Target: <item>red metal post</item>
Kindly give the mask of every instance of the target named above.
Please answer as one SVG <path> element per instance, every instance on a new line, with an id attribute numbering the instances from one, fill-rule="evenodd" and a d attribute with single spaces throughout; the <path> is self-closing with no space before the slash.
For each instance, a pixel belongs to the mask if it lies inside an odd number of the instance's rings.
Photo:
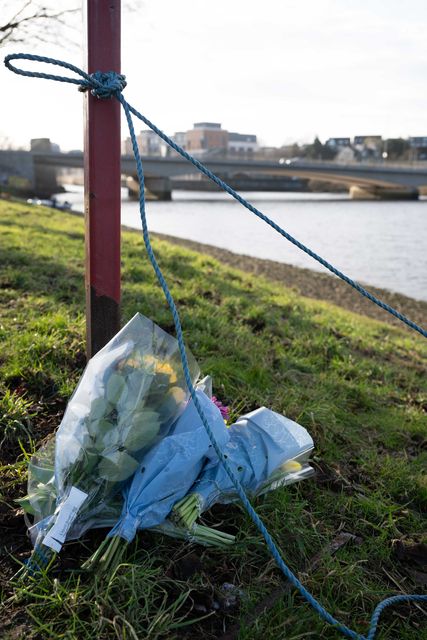
<path id="1" fill-rule="evenodd" d="M 120 182 L 121 178 L 120 157 L 120 103 L 115 99 L 98 99 L 87 92 L 85 100 L 85 143 L 84 147 L 86 252 L 86 306 L 87 354 L 89 358 L 105 345 L 120 328 Z M 87 67 L 88 74 L 98 71 L 120 71 L 121 62 L 120 47 L 120 0 L 84 0 L 86 16 L 85 20 Z"/>

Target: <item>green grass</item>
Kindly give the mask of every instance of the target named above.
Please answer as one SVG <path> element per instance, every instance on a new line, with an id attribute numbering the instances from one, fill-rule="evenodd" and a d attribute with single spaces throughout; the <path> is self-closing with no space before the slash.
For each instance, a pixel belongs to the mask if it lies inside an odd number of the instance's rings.
<path id="1" fill-rule="evenodd" d="M 423 590 L 415 580 L 421 567 L 395 555 L 395 539 L 408 545 L 425 541 L 427 496 L 426 474 L 427 344 L 421 336 L 355 315 L 328 304 L 305 299 L 279 285 L 226 267 L 209 257 L 157 240 L 153 244 L 180 311 L 186 339 L 204 374 L 212 374 L 216 395 L 238 415 L 265 404 L 306 426 L 315 440 L 316 478 L 297 486 L 281 489 L 257 501 L 256 506 L 293 570 L 298 571 L 342 530 L 356 534 L 358 544 L 350 544 L 333 555 L 326 553 L 315 570 L 301 576 L 305 584 L 338 619 L 363 633 L 375 604 L 389 594 Z M 42 579 L 21 588 L 3 608 L 2 638 L 92 640 L 221 637 L 223 629 L 240 620 L 239 640 L 267 639 L 340 638 L 292 591 L 248 627 L 244 621 L 259 601 L 281 583 L 281 577 L 249 519 L 238 505 L 215 509 L 205 517 L 207 525 L 220 522 L 223 530 L 238 534 L 238 544 L 228 552 L 201 549 L 149 533 L 140 534 L 130 550 L 125 564 L 107 582 L 77 571 L 102 538 L 100 533 L 87 534 L 81 542 L 66 545 L 57 568 Z M 84 235 L 82 218 L 46 209 L 0 202 L 0 335 L 1 457 L 0 512 L 5 529 L 1 536 L 1 581 L 5 600 L 13 593 L 7 581 L 30 551 L 23 518 L 13 501 L 24 494 L 26 461 L 33 450 L 59 423 L 66 403 L 84 368 Z M 139 233 L 123 232 L 123 323 L 139 310 L 169 331 L 174 331 L 171 317 L 147 260 Z M 417 608 L 404 605 L 384 614 L 378 636 L 381 640 L 427 638 L 425 619 Z M 215 610 L 212 602 L 222 602 L 221 585 L 231 581 L 245 592 L 239 609 Z"/>

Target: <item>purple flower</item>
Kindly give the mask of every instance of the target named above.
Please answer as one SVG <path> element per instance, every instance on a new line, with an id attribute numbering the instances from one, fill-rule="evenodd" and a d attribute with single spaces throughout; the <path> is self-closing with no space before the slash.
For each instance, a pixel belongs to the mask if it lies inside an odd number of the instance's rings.
<path id="1" fill-rule="evenodd" d="M 230 419 L 229 411 L 229 407 L 222 404 L 222 402 L 215 397 L 217 396 L 212 396 L 211 401 L 218 407 L 220 411 L 221 415 L 226 422 Z"/>

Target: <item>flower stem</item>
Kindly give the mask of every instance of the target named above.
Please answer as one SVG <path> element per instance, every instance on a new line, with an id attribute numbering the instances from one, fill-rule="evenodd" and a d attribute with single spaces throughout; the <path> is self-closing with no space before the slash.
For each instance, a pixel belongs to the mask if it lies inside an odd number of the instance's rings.
<path id="1" fill-rule="evenodd" d="M 198 496 L 196 493 L 192 493 L 176 503 L 173 509 L 173 519 L 185 527 L 190 530 L 194 524 L 196 520 L 200 515 L 200 501 Z"/>
<path id="2" fill-rule="evenodd" d="M 109 572 L 113 573 L 120 564 L 125 551 L 129 543 L 123 538 L 119 536 L 114 536 L 111 538 L 107 539 L 108 543 L 109 543 L 106 550 L 99 561 L 99 570 L 103 573 Z"/>
<path id="3" fill-rule="evenodd" d="M 235 536 L 202 525 L 194 524 L 191 530 L 190 534 L 194 541 L 207 546 L 226 547 L 235 543 Z"/>
<path id="4" fill-rule="evenodd" d="M 82 566 L 82 570 L 92 571 L 96 568 L 100 560 L 106 549 L 110 543 L 110 538 L 105 538 L 101 543 L 94 553 L 86 560 Z"/>
<path id="5" fill-rule="evenodd" d="M 153 531 L 165 534 L 175 538 L 188 541 L 206 546 L 211 546 L 223 548 L 231 545 L 235 543 L 235 536 L 221 531 L 198 524 L 194 524 L 190 529 L 186 527 L 181 523 L 172 520 L 168 518 L 163 524 L 151 529 Z"/>

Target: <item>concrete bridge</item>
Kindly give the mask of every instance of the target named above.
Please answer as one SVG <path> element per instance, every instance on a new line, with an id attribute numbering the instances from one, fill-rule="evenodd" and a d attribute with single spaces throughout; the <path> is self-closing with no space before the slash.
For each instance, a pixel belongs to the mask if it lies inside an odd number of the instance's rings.
<path id="1" fill-rule="evenodd" d="M 272 161 L 224 159 L 213 157 L 202 160 L 206 166 L 219 176 L 232 183 L 238 178 L 248 180 L 261 176 L 312 179 L 344 184 L 348 186 L 352 197 L 369 198 L 397 198 L 414 199 L 418 197 L 420 188 L 427 187 L 427 166 L 352 163 L 346 164 L 327 162 L 298 160 L 294 161 Z M 8 173 L 26 181 L 27 190 L 40 197 L 47 197 L 57 190 L 57 182 L 56 173 L 58 168 L 83 168 L 83 153 L 62 153 L 43 150 L 39 147 L 30 152 L 0 151 L 0 179 L 4 181 L 4 176 Z M 142 157 L 147 189 L 160 199 L 170 199 L 172 191 L 172 179 L 184 175 L 198 174 L 197 169 L 183 158 L 174 155 L 169 157 Z M 137 190 L 135 163 L 133 156 L 122 156 L 122 173 L 129 177 L 129 189 Z"/>

